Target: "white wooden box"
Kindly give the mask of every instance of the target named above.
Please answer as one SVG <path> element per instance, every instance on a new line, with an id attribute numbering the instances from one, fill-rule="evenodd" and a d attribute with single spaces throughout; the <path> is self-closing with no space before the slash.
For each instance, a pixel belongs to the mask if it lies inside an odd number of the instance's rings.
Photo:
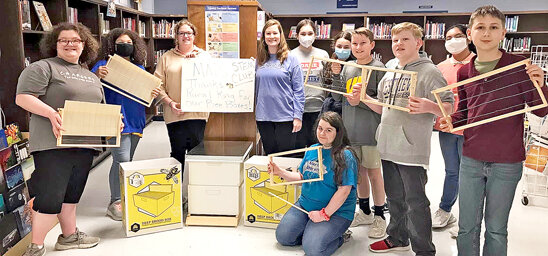
<path id="1" fill-rule="evenodd" d="M 223 215 L 238 216 L 242 207 L 243 182 L 241 186 L 214 186 L 192 185 L 188 185 L 188 194 L 189 198 L 188 203 L 188 210 L 191 215 Z"/>
<path id="2" fill-rule="evenodd" d="M 239 186 L 243 181 L 243 162 L 235 162 L 212 160 L 187 160 L 189 169 L 189 185 L 206 185 L 229 186 Z"/>

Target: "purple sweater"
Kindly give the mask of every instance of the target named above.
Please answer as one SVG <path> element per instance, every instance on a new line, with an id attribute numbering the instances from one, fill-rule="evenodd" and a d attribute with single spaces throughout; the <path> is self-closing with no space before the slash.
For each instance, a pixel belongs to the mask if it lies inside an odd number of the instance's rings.
<path id="1" fill-rule="evenodd" d="M 294 56 L 289 55 L 282 65 L 275 55 L 270 55 L 270 59 L 262 65 L 257 67 L 256 74 L 256 107 L 255 112 L 257 121 L 263 121 L 282 122 L 291 121 L 295 118 L 302 120 L 305 99 L 303 85 L 303 78 L 300 63 Z"/>
<path id="2" fill-rule="evenodd" d="M 452 115 L 453 125 L 455 127 L 522 109 L 526 103 L 531 107 L 542 103 L 537 90 L 531 90 L 535 87 L 526 73 L 523 65 L 518 67 L 504 72 L 497 75 L 482 79 L 458 88 L 458 96 L 460 100 L 457 111 Z M 525 160 L 525 152 L 523 139 L 524 125 L 524 114 L 511 116 L 507 118 L 470 128 L 464 130 L 464 138 L 463 155 L 480 161 L 502 163 L 515 163 Z M 457 74 L 457 82 L 480 75 L 474 66 L 475 56 L 469 63 L 460 68 Z M 502 50 L 503 54 L 495 69 L 523 60 L 523 57 L 506 53 Z M 538 116 L 545 116 L 548 112 L 548 108 L 543 108 L 532 112 Z M 548 95 L 548 89 L 545 85 L 541 87 L 545 96 Z"/>

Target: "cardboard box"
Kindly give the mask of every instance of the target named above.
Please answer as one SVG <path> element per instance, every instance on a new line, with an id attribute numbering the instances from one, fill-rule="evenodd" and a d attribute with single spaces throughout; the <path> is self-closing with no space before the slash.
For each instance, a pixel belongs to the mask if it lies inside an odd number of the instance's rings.
<path id="1" fill-rule="evenodd" d="M 120 180 L 123 215 L 123 226 L 127 237 L 175 229 L 182 228 L 183 224 L 182 211 L 182 187 L 181 164 L 176 160 L 172 158 L 159 159 L 128 162 L 120 164 Z"/>
<path id="2" fill-rule="evenodd" d="M 244 225 L 271 228 L 275 228 L 284 215 L 291 206 L 267 193 L 271 192 L 291 202 L 295 202 L 298 198 L 297 189 L 298 186 L 293 185 L 283 186 L 270 186 L 269 174 L 267 170 L 268 156 L 253 156 L 244 163 L 244 170 L 246 175 L 245 180 L 245 212 Z M 275 157 L 274 160 L 281 168 L 291 168 L 296 171 L 302 159 L 295 158 L 279 157 Z M 275 182 L 281 182 L 280 178 L 275 175 Z"/>
<path id="3" fill-rule="evenodd" d="M 21 240 L 17 227 L 15 216 L 13 213 L 5 215 L 0 221 L 0 255 L 4 254 L 19 241 Z"/>

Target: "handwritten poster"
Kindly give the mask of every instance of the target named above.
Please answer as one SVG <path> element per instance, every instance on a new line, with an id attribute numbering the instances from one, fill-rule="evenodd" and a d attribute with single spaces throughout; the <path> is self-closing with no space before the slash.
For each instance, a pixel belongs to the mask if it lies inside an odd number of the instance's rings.
<path id="1" fill-rule="evenodd" d="M 220 58 L 239 58 L 239 6 L 206 6 L 205 9 L 206 44 L 206 49 L 213 57 Z"/>
<path id="2" fill-rule="evenodd" d="M 182 66 L 181 103 L 181 109 L 186 112 L 218 112 L 225 113 L 252 112 L 254 105 L 255 73 L 255 60 L 249 59 L 187 59 Z"/>

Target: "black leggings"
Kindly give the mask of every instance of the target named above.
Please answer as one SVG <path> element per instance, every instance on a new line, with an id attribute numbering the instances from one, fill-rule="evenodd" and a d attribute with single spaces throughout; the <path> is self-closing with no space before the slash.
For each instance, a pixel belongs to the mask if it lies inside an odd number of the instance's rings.
<path id="1" fill-rule="evenodd" d="M 206 120 L 187 120 L 171 123 L 166 125 L 168 130 L 168 134 L 170 142 L 171 148 L 171 156 L 177 160 L 181 163 L 184 170 L 185 159 L 185 155 L 187 150 L 189 151 L 200 143 L 201 143 L 204 137 L 204 133 L 206 124 Z"/>
<path id="2" fill-rule="evenodd" d="M 292 133 L 293 127 L 293 121 L 283 122 L 257 121 L 257 126 L 263 143 L 263 147 L 266 154 L 270 154 L 295 149 L 296 133 Z"/>

